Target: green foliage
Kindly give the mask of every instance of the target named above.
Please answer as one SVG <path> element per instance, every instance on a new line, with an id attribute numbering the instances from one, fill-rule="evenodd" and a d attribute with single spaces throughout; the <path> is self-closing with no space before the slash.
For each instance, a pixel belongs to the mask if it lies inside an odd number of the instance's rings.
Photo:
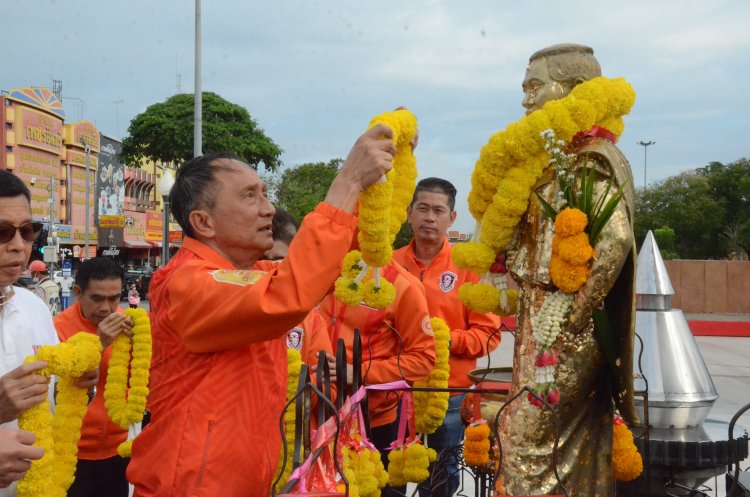
<path id="1" fill-rule="evenodd" d="M 312 211 L 318 203 L 323 200 L 343 161 L 342 159 L 333 159 L 327 163 L 321 162 L 302 164 L 294 168 L 285 170 L 276 186 L 274 194 L 276 205 L 288 211 L 301 222 L 305 215 Z"/>
<path id="2" fill-rule="evenodd" d="M 122 142 L 122 158 L 128 163 L 137 165 L 142 158 L 157 161 L 182 163 L 193 158 L 194 102 L 194 94 L 178 94 L 162 102 L 154 104 L 133 119 L 128 129 L 128 135 Z M 279 158 L 282 151 L 258 126 L 244 107 L 227 101 L 214 93 L 204 91 L 202 99 L 202 144 L 204 153 L 231 151 L 255 168 L 262 162 L 267 170 L 276 171 L 280 165 Z"/>
<path id="3" fill-rule="evenodd" d="M 414 237 L 414 233 L 411 224 L 407 220 L 401 227 L 401 228 L 396 236 L 393 246 L 393 249 L 396 250 L 405 246 L 409 244 Z"/>
<path id="4" fill-rule="evenodd" d="M 640 244 L 648 231 L 667 226 L 675 231 L 674 249 L 682 258 L 693 259 L 717 259 L 724 258 L 726 254 L 726 246 L 721 235 L 726 223 L 727 213 L 721 198 L 715 195 L 707 176 L 694 172 L 687 172 L 666 179 L 637 192 L 635 219 L 635 235 Z"/>
<path id="5" fill-rule="evenodd" d="M 661 253 L 663 259 L 667 260 L 672 259 L 677 259 L 678 255 L 675 248 L 676 233 L 671 227 L 662 227 L 653 230 L 653 234 Z"/>

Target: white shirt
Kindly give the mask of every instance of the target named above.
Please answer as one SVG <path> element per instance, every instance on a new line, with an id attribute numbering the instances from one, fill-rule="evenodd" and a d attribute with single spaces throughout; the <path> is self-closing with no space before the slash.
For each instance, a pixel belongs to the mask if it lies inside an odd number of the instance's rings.
<path id="1" fill-rule="evenodd" d="M 75 281 L 72 277 L 67 276 L 61 279 L 60 284 L 61 292 L 62 296 L 70 296 L 70 293 Z"/>
<path id="2" fill-rule="evenodd" d="M 13 287 L 14 294 L 0 311 L 0 376 L 5 374 L 20 366 L 26 357 L 35 353 L 41 345 L 54 345 L 59 342 L 50 313 L 45 304 L 35 294 L 23 288 Z M 16 497 L 16 484 L 12 483 L 9 487 L 0 490 L 0 497 Z M 0 425 L 3 428 L 18 428 L 17 420 Z M 50 389 L 49 393 L 50 401 L 53 402 L 53 382 L 50 382 Z M 0 291 L 7 292 L 9 288 L 5 288 Z"/>

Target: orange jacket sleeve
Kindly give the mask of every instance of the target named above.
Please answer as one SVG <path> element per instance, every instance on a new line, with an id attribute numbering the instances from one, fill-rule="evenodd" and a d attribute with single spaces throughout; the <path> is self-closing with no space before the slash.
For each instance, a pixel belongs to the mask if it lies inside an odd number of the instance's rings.
<path id="1" fill-rule="evenodd" d="M 356 223 L 356 218 L 330 205 L 322 203 L 304 219 L 299 232 L 290 246 L 288 257 L 278 266 L 271 263 L 257 265 L 268 274 L 249 271 L 241 272 L 243 281 L 219 281 L 208 263 L 203 260 L 192 260 L 175 270 L 167 285 L 169 297 L 169 319 L 188 350 L 194 353 L 204 353 L 241 347 L 255 342 L 278 338 L 304 319 L 309 312 L 326 294 L 340 272 L 340 263 L 350 245 Z"/>
<path id="2" fill-rule="evenodd" d="M 490 313 L 480 313 L 464 308 L 465 316 L 465 322 L 470 326 L 466 329 L 455 329 L 451 330 L 451 354 L 473 359 L 485 356 L 496 348 L 500 342 L 501 336 L 501 332 L 497 331 L 500 325 L 500 320 L 498 316 Z"/>
<path id="3" fill-rule="evenodd" d="M 386 359 L 374 360 L 370 363 L 368 372 L 367 343 L 363 343 L 363 360 L 362 373 L 367 375 L 366 384 L 376 384 L 385 383 L 402 379 L 401 371 L 407 381 L 411 382 L 422 379 L 431 372 L 435 361 L 435 351 L 434 340 L 429 320 L 428 308 L 424 293 L 424 289 L 419 280 L 404 272 L 407 283 L 397 286 L 397 296 L 394 302 L 394 320 L 393 325 L 400 334 L 403 346 L 400 358 L 396 355 Z M 391 329 L 384 333 L 394 333 Z"/>

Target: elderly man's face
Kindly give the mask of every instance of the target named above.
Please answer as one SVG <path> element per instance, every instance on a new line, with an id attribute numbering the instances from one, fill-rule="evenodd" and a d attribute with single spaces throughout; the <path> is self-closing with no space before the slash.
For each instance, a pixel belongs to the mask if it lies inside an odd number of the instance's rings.
<path id="1" fill-rule="evenodd" d="M 17 229 L 10 241 L 0 243 L 0 286 L 6 286 L 16 282 L 24 270 L 32 249 L 33 241 L 27 241 L 23 239 L 20 233 Z M 30 204 L 24 195 L 13 197 L 0 197 L 0 224 L 19 227 L 32 222 Z"/>
<path id="2" fill-rule="evenodd" d="M 522 86 L 525 95 L 522 104 L 526 110 L 527 115 L 534 111 L 543 107 L 546 102 L 559 99 L 564 97 L 571 91 L 562 84 L 553 80 L 550 75 L 545 58 L 540 58 L 531 62 L 527 68 L 525 77 Z"/>
<path id="3" fill-rule="evenodd" d="M 272 224 L 275 209 L 266 196 L 265 186 L 256 172 L 246 164 L 235 160 L 221 159 L 223 168 L 216 172 L 215 180 L 221 183 L 214 207 L 208 210 L 213 228 L 215 241 L 224 253 L 230 256 L 233 261 L 250 258 L 256 260 L 273 247 Z"/>

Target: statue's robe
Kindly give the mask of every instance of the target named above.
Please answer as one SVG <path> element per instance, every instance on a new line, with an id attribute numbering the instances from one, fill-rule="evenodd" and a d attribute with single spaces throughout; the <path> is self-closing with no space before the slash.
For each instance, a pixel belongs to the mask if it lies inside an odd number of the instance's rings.
<path id="1" fill-rule="evenodd" d="M 562 400 L 555 408 L 560 424 L 559 445 L 556 452 L 558 473 L 569 494 L 578 497 L 615 495 L 612 465 L 612 401 L 613 397 L 626 420 L 634 422 L 632 358 L 635 311 L 635 246 L 633 232 L 634 191 L 631 171 L 627 161 L 616 146 L 603 138 L 587 137 L 574 144 L 573 150 L 578 156 L 578 169 L 585 162 L 596 167 L 595 198 L 604 193 L 610 178 L 614 178 L 611 193 L 622 189 L 623 197 L 595 246 L 595 253 L 588 282 L 576 293 L 570 319 L 553 346 L 561 358 L 555 374 Z M 537 193 L 553 206 L 560 206 L 559 185 L 554 168 L 550 166 L 538 181 L 531 195 L 528 209 L 517 227 L 508 255 L 508 269 L 522 290 L 518 311 L 511 396 L 524 386 L 534 386 L 537 349 L 532 333 L 532 318 L 539 310 L 546 296 L 557 291 L 549 276 L 554 221 L 545 216 Z M 500 422 L 500 441 L 502 445 L 502 462 L 498 490 L 506 495 L 545 495 L 559 493 L 559 486 L 553 470 L 552 457 L 555 434 L 555 420 L 548 410 L 531 405 L 525 397 L 512 403 L 503 413 Z M 592 310 L 605 307 L 619 348 L 617 363 L 608 364 L 594 330 Z"/>

